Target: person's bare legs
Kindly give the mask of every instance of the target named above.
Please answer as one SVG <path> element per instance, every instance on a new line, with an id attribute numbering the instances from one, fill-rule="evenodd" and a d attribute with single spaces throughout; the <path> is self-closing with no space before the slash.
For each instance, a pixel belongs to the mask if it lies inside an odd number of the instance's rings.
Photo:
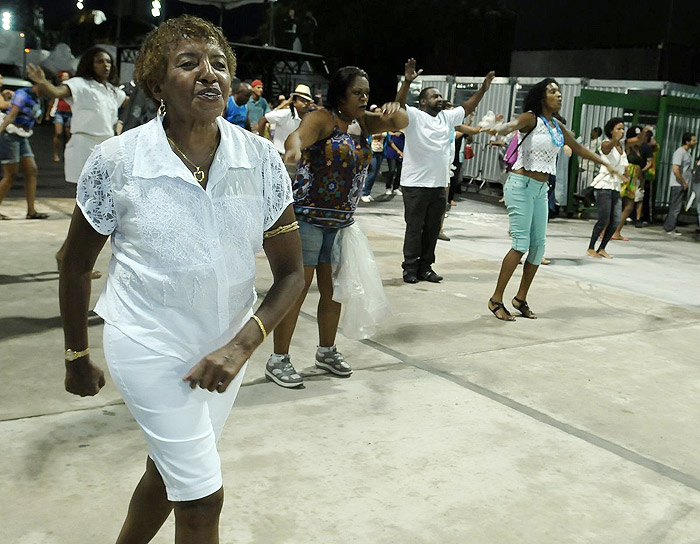
<path id="1" fill-rule="evenodd" d="M 333 295 L 332 267 L 330 263 L 320 263 L 317 267 L 317 284 L 319 289 L 320 297 L 317 310 L 317 317 L 319 336 L 319 345 L 322 347 L 329 347 L 334 346 L 340 317 L 342 305 L 332 299 Z"/>
<path id="2" fill-rule="evenodd" d="M 516 296 L 519 300 L 523 301 L 527 301 L 527 296 L 531 285 L 535 275 L 539 267 L 539 263 L 537 264 L 533 264 L 526 260 L 524 264 L 523 270 L 523 274 L 521 280 L 518 292 Z"/>
<path id="3" fill-rule="evenodd" d="M 146 470 L 132 496 L 127 515 L 118 538 L 115 544 L 144 544 L 150 542 L 166 520 L 173 508 L 173 503 L 168 500 L 164 483 L 150 456 L 147 460 Z"/>
<path id="4" fill-rule="evenodd" d="M 25 197 L 27 204 L 27 214 L 31 215 L 36 213 L 35 205 L 35 201 L 37 181 L 37 168 L 36 163 L 33 157 L 22 157 L 20 160 L 20 165 L 22 168 L 24 176 L 24 183 Z"/>
<path id="5" fill-rule="evenodd" d="M 224 498 L 224 492 L 222 488 L 212 494 L 199 500 L 174 503 L 175 519 L 175 544 L 219 544 L 219 520 Z"/>
<path id="6" fill-rule="evenodd" d="M 621 215 L 621 220 L 618 226 L 611 239 L 615 239 L 618 240 L 622 239 L 621 231 L 625 224 L 627 219 L 633 211 L 634 207 L 634 199 L 624 198 L 624 204 Z"/>
<path id="7" fill-rule="evenodd" d="M 3 177 L 0 181 L 0 202 L 1 204 L 4 198 L 11 188 L 13 184 L 17 174 L 18 168 L 18 163 L 11 164 L 2 164 L 3 173 Z"/>
<path id="8" fill-rule="evenodd" d="M 640 201 L 635 203 L 636 213 L 636 222 L 639 223 L 641 222 L 642 218 L 643 205 L 643 201 Z"/>
<path id="9" fill-rule="evenodd" d="M 54 124 L 53 147 L 53 162 L 60 162 L 60 150 L 63 139 L 63 132 L 64 128 L 62 124 Z"/>
<path id="10" fill-rule="evenodd" d="M 516 251 L 515 249 L 510 249 L 510 250 L 503 259 L 497 282 L 496 287 L 491 299 L 494 302 L 502 303 L 505 289 L 514 272 L 521 260 L 523 255 L 523 252 Z M 505 319 L 509 317 L 502 308 L 496 311 L 496 316 L 500 319 Z M 490 300 L 489 302 L 489 309 L 492 308 Z"/>
<path id="11" fill-rule="evenodd" d="M 312 281 L 316 267 L 312 266 L 304 266 L 304 275 L 305 283 L 304 288 L 299 298 L 275 329 L 273 335 L 274 352 L 281 355 L 289 353 L 289 349 L 301 308 L 306 297 Z"/>

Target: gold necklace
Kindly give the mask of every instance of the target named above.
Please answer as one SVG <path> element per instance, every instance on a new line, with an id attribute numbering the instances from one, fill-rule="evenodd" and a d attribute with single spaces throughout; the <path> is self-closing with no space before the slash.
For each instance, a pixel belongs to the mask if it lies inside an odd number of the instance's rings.
<path id="1" fill-rule="evenodd" d="M 193 173 L 194 178 L 196 179 L 198 183 L 203 184 L 205 178 L 205 174 L 203 170 L 197 165 L 190 160 L 179 148 L 171 138 L 166 136 L 169 142 L 185 160 L 195 168 L 195 170 Z M 218 146 L 216 144 L 212 151 L 203 162 L 204 165 L 214 154 Z"/>

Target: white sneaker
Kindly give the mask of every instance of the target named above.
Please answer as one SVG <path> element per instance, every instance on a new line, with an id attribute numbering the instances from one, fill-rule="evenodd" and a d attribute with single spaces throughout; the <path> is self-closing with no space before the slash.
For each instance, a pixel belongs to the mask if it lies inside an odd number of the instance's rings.
<path id="1" fill-rule="evenodd" d="M 385 194 L 386 195 L 392 195 L 393 193 L 391 189 L 386 189 Z"/>
<path id="2" fill-rule="evenodd" d="M 371 196 L 364 196 L 364 195 L 360 197 L 360 200 L 363 202 L 368 203 L 374 200 L 373 199 Z"/>
<path id="3" fill-rule="evenodd" d="M 393 191 L 393 194 L 398 196 L 402 196 L 403 193 L 402 192 L 400 189 L 397 189 Z"/>
<path id="4" fill-rule="evenodd" d="M 666 231 L 666 234 L 674 236 L 682 236 L 682 233 L 675 230 L 671 231 Z"/>

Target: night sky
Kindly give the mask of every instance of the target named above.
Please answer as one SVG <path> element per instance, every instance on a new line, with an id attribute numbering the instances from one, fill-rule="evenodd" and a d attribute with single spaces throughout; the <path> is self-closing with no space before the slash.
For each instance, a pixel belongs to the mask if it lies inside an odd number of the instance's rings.
<path id="1" fill-rule="evenodd" d="M 331 0 L 283 0 L 277 4 L 281 12 L 295 6 L 298 13 L 310 8 L 320 25 L 316 33 L 317 52 L 325 55 L 331 67 L 350 64 L 360 65 L 370 73 L 373 87 L 388 95 L 394 87 L 397 74 L 408 56 L 415 56 L 427 73 L 479 75 L 493 68 L 500 75 L 508 75 L 511 49 L 571 49 L 655 46 L 665 41 L 700 48 L 700 34 L 697 30 L 700 19 L 700 2 L 641 0 L 633 4 L 603 0 L 564 3 L 560 0 L 452 0 L 448 1 L 414 0 L 336 2 Z M 266 20 L 266 5 L 255 4 L 224 12 L 223 29 L 231 41 L 243 41 L 258 34 L 258 29 Z M 58 29 L 68 20 L 77 16 L 74 0 L 33 0 L 44 7 L 46 29 Z M 186 4 L 173 0 L 162 0 L 168 17 L 187 12 L 218 22 L 218 8 Z M 87 9 L 102 9 L 113 21 L 117 0 L 84 0 Z M 124 0 L 125 4 L 143 5 L 145 22 L 156 22 L 149 16 L 150 0 Z M 631 62 L 645 62 L 641 57 Z M 129 24 L 126 31 L 138 26 Z"/>

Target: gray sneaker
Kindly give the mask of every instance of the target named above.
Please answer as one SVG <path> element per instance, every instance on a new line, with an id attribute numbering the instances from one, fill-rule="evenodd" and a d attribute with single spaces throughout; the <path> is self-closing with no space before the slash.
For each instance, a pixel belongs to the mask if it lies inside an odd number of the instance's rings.
<path id="1" fill-rule="evenodd" d="M 316 355 L 316 360 L 315 367 L 326 370 L 338 376 L 350 376 L 353 372 L 351 367 L 345 360 L 342 354 L 334 347 L 333 347 L 323 351 L 317 350 Z"/>
<path id="2" fill-rule="evenodd" d="M 297 387 L 303 384 L 303 378 L 297 373 L 290 360 L 289 355 L 285 355 L 279 362 L 273 363 L 271 356 L 266 365 L 265 374 L 267 378 L 280 386 L 287 388 L 292 388 Z"/>

